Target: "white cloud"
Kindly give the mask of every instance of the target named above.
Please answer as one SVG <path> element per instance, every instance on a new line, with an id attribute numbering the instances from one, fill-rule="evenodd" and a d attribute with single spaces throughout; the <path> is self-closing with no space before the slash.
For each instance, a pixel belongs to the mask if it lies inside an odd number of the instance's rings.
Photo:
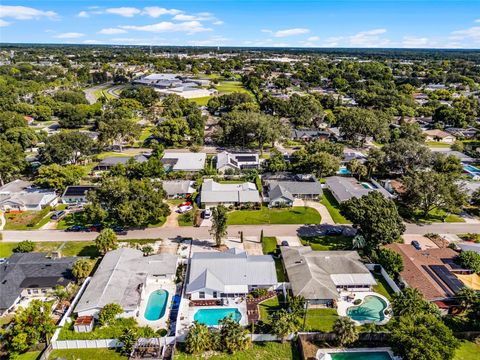
<path id="1" fill-rule="evenodd" d="M 106 12 L 110 14 L 113 14 L 118 15 L 124 17 L 133 17 L 133 16 L 138 14 L 142 12 L 139 9 L 131 7 L 120 7 L 118 8 L 112 8 L 106 9 Z"/>
<path id="2" fill-rule="evenodd" d="M 473 22 L 480 23 L 480 19 L 475 19 L 477 20 L 473 20 L 475 21 Z"/>
<path id="3" fill-rule="evenodd" d="M 208 31 L 212 31 L 212 29 L 206 28 L 198 21 L 191 21 L 176 23 L 165 21 L 154 24 L 141 26 L 128 25 L 119 27 L 123 29 L 142 31 L 159 33 L 164 32 L 181 32 L 194 33 Z"/>
<path id="4" fill-rule="evenodd" d="M 475 26 L 470 28 L 462 30 L 453 31 L 450 38 L 456 40 L 470 40 L 476 42 L 480 42 L 480 26 Z"/>
<path id="5" fill-rule="evenodd" d="M 183 14 L 178 14 L 173 17 L 173 20 L 184 21 L 201 21 L 214 20 L 215 18 L 211 13 L 205 12 L 197 14 L 193 15 Z"/>
<path id="6" fill-rule="evenodd" d="M 11 23 L 4 20 L 0 19 L 0 27 L 5 27 L 10 25 Z"/>
<path id="7" fill-rule="evenodd" d="M 122 29 L 116 28 L 105 28 L 101 30 L 97 33 L 100 34 L 110 35 L 126 33 L 127 31 Z"/>
<path id="8" fill-rule="evenodd" d="M 312 42 L 319 41 L 320 39 L 320 37 L 318 36 L 312 36 L 308 38 L 307 41 Z"/>
<path id="9" fill-rule="evenodd" d="M 309 33 L 310 31 L 309 29 L 303 28 L 293 28 L 289 29 L 286 29 L 280 30 L 274 33 L 274 36 L 277 37 L 281 37 L 294 36 Z"/>
<path id="10" fill-rule="evenodd" d="M 214 22 L 213 21 L 213 25 L 223 25 L 224 23 L 224 21 L 218 20 Z"/>
<path id="11" fill-rule="evenodd" d="M 405 36 L 402 40 L 402 46 L 408 48 L 414 48 L 431 47 L 431 45 L 430 40 L 426 37 Z"/>
<path id="12" fill-rule="evenodd" d="M 175 9 L 168 9 L 155 6 L 153 7 L 145 7 L 143 10 L 142 14 L 155 18 L 159 17 L 163 15 L 174 15 L 179 14 L 183 11 Z"/>
<path id="13" fill-rule="evenodd" d="M 87 40 L 82 41 L 83 44 L 101 44 L 104 43 L 98 40 L 90 39 L 89 39 Z"/>
<path id="14" fill-rule="evenodd" d="M 79 38 L 85 36 L 85 34 L 76 32 L 66 32 L 68 33 L 63 33 L 55 36 L 55 38 L 64 39 L 70 39 Z"/>
<path id="15" fill-rule="evenodd" d="M 87 18 L 89 17 L 89 13 L 86 11 L 81 11 L 76 15 L 79 17 L 83 18 Z"/>
<path id="16" fill-rule="evenodd" d="M 225 43 L 231 39 L 221 36 L 212 36 L 211 38 L 202 40 L 194 40 L 188 41 L 189 46 L 190 45 L 197 46 L 217 46 L 227 44 Z"/>
<path id="17" fill-rule="evenodd" d="M 22 6 L 8 6 L 0 5 L 0 18 L 11 18 L 19 20 L 25 20 L 38 19 L 43 17 L 50 18 L 56 18 L 58 14 L 52 11 L 47 11 L 39 10 L 34 8 Z"/>
<path id="18" fill-rule="evenodd" d="M 366 31 L 362 31 L 354 35 L 349 37 L 349 45 L 357 47 L 380 47 L 388 45 L 390 41 L 380 36 L 388 31 L 382 28 L 374 29 Z"/>
<path id="19" fill-rule="evenodd" d="M 331 37 L 327 38 L 323 44 L 321 45 L 324 47 L 337 47 L 339 44 L 344 38 L 340 36 L 336 37 Z"/>
<path id="20" fill-rule="evenodd" d="M 269 34 L 273 33 L 273 31 L 269 29 L 261 29 L 261 32 L 266 33 L 271 33 Z"/>

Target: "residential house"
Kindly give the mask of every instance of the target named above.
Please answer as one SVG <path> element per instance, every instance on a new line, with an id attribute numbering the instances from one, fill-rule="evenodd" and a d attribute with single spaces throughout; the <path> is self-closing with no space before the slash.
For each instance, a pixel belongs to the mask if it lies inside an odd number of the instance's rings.
<path id="1" fill-rule="evenodd" d="M 259 155 L 255 153 L 230 153 L 225 151 L 217 154 L 217 161 L 216 168 L 219 173 L 225 173 L 227 170 L 236 171 L 248 169 L 258 169 L 260 165 Z"/>
<path id="2" fill-rule="evenodd" d="M 438 129 L 433 129 L 431 130 L 425 130 L 424 133 L 426 136 L 426 141 L 437 142 L 441 142 L 449 144 L 453 144 L 456 140 L 455 136 L 445 131 Z"/>
<path id="3" fill-rule="evenodd" d="M 305 175 L 282 173 L 277 174 L 268 174 L 264 175 L 263 180 L 267 194 L 269 205 L 273 207 L 280 206 L 292 206 L 295 199 L 315 200 L 319 200 L 322 194 L 322 190 L 321 185 L 313 175 Z"/>
<path id="4" fill-rule="evenodd" d="M 189 173 L 193 172 L 197 172 L 203 170 L 205 166 L 206 158 L 206 153 L 193 153 L 187 152 L 183 153 L 171 152 L 166 152 L 161 160 L 164 165 L 164 167 L 167 172 L 172 171 L 181 171 Z"/>
<path id="5" fill-rule="evenodd" d="M 145 288 L 152 284 L 158 284 L 158 289 L 166 282 L 174 280 L 176 273 L 178 256 L 170 254 L 160 254 L 145 257 L 140 250 L 124 247 L 107 253 L 103 258 L 99 266 L 74 310 L 80 316 L 92 316 L 97 317 L 99 312 L 107 303 L 118 303 L 124 311 L 121 317 L 131 317 L 136 316 L 142 299 L 146 297 Z"/>
<path id="6" fill-rule="evenodd" d="M 196 190 L 194 187 L 195 182 L 188 180 L 171 180 L 162 182 L 163 188 L 166 192 L 168 198 L 183 198 L 194 193 Z"/>
<path id="7" fill-rule="evenodd" d="M 205 204 L 205 208 L 215 207 L 221 204 L 225 206 L 237 206 L 248 203 L 257 204 L 261 203 L 259 192 L 254 183 L 247 182 L 239 184 L 224 184 L 216 182 L 212 179 L 205 179 L 201 191 L 200 197 L 201 203 Z"/>
<path id="8" fill-rule="evenodd" d="M 293 140 L 309 142 L 310 141 L 317 140 L 327 140 L 330 136 L 329 132 L 316 129 L 293 129 L 291 132 L 291 137 Z"/>
<path id="9" fill-rule="evenodd" d="M 457 252 L 449 248 L 434 248 L 423 250 L 416 250 L 411 244 L 401 244 L 395 243 L 386 245 L 386 247 L 396 252 L 402 256 L 404 268 L 400 273 L 400 280 L 404 282 L 406 286 L 418 289 L 426 299 L 432 301 L 449 299 L 465 286 L 456 275 L 468 274 L 472 272 L 461 268 L 456 262 Z"/>
<path id="10" fill-rule="evenodd" d="M 337 201 L 339 203 L 341 203 L 355 197 L 355 198 L 359 198 L 367 194 L 372 191 L 378 191 L 387 198 L 391 198 L 394 196 L 386 190 L 377 182 L 373 180 L 362 182 L 357 181 L 354 177 L 347 177 L 333 176 L 325 178 L 325 184 L 326 188 L 330 191 Z"/>
<path id="11" fill-rule="evenodd" d="M 80 257 L 66 257 L 50 256 L 46 253 L 30 252 L 32 253 L 15 253 L 8 258 L 1 264 L 0 271 L 0 315 L 5 313 L 14 309 L 22 299 L 32 299 L 36 298 L 43 299 L 51 295 L 54 289 L 58 285 L 66 287 L 75 281 L 71 272 L 72 266 Z"/>
<path id="12" fill-rule="evenodd" d="M 290 282 L 292 292 L 294 296 L 303 296 L 309 305 L 318 306 L 333 305 L 333 303 L 339 299 L 341 291 L 370 291 L 376 282 L 371 273 L 361 261 L 359 254 L 355 251 L 314 251 L 308 246 L 298 246 L 294 247 L 282 246 L 281 249 L 282 260 Z"/>
<path id="13" fill-rule="evenodd" d="M 143 155 L 140 155 L 136 156 L 113 156 L 104 158 L 94 169 L 94 171 L 107 171 L 111 169 L 113 167 L 119 164 L 126 165 L 132 158 L 137 162 L 142 163 L 148 161 L 147 157 Z"/>
<path id="14" fill-rule="evenodd" d="M 65 204 L 83 204 L 87 202 L 87 195 L 88 191 L 94 190 L 98 187 L 94 186 L 68 186 L 61 197 L 62 202 Z"/>
<path id="15" fill-rule="evenodd" d="M 269 255 L 260 255 L 250 256 L 244 251 L 234 248 L 224 252 L 198 252 L 193 254 L 190 260 L 189 272 L 187 281 L 186 292 L 190 297 L 191 300 L 208 299 L 217 299 L 242 296 L 257 288 L 265 288 L 273 291 L 277 284 L 277 279 L 274 259 Z"/>
<path id="16" fill-rule="evenodd" d="M 24 211 L 38 211 L 48 206 L 53 206 L 57 204 L 58 200 L 57 195 L 53 189 L 44 189 L 33 187 L 31 182 L 21 180 L 17 179 L 0 187 L 0 210 L 7 211 L 11 210 Z"/>

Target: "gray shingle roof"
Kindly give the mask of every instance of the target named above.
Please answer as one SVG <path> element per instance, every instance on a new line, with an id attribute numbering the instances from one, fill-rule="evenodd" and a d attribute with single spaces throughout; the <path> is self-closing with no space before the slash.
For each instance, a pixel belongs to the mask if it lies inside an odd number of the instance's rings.
<path id="1" fill-rule="evenodd" d="M 280 186 L 291 194 L 296 195 L 321 195 L 322 193 L 321 184 L 317 180 L 311 181 L 281 181 L 269 180 L 265 182 L 268 184 L 269 188 L 273 190 L 276 186 Z M 272 197 L 269 195 L 270 199 Z"/>
<path id="2" fill-rule="evenodd" d="M 274 260 L 270 255 L 250 256 L 245 252 L 237 249 L 231 249 L 225 252 L 206 252 L 194 253 L 190 261 L 190 267 L 187 291 L 189 293 L 210 289 L 216 291 L 223 292 L 229 286 L 243 286 L 246 288 L 250 285 L 272 285 L 277 283 L 276 273 Z"/>
<path id="3" fill-rule="evenodd" d="M 15 253 L 6 260 L 8 261 L 0 266 L 0 311 L 8 309 L 18 297 L 24 288 L 52 288 L 58 285 L 66 286 L 74 280 L 70 270 L 78 257 L 49 258 L 47 253 Z"/>
<path id="4" fill-rule="evenodd" d="M 141 155 L 133 157 L 131 156 L 116 156 L 108 157 L 102 160 L 98 165 L 100 167 L 112 167 L 118 164 L 127 164 L 130 159 L 134 158 L 135 161 L 142 163 L 142 162 L 146 162 L 148 160 L 145 156 Z"/>
<path id="5" fill-rule="evenodd" d="M 135 310 L 140 299 L 140 291 L 148 276 L 171 276 L 175 275 L 178 258 L 176 255 L 167 254 L 163 254 L 144 257 L 142 251 L 131 248 L 122 248 L 109 252 L 105 255 L 75 309 L 76 313 L 96 309 L 100 309 L 107 304 L 112 303 L 116 303 L 122 306 L 125 311 Z"/>
<path id="6" fill-rule="evenodd" d="M 270 202 L 277 200 L 281 198 L 284 198 L 288 200 L 293 202 L 294 200 L 294 196 L 287 190 L 282 186 L 281 185 L 277 185 L 275 186 L 270 188 L 270 190 L 268 194 Z"/>
<path id="7" fill-rule="evenodd" d="M 193 187 L 194 182 L 189 180 L 173 180 L 171 181 L 163 181 L 163 189 L 166 191 L 167 195 L 172 196 L 179 194 L 186 194 L 195 192 L 195 189 Z"/>
<path id="8" fill-rule="evenodd" d="M 382 187 L 379 185 L 375 188 L 366 188 L 353 177 L 347 177 L 334 176 L 325 178 L 325 183 L 328 188 L 339 202 L 343 202 L 348 200 L 354 197 L 359 198 L 367 194 L 372 191 L 378 191 L 388 198 L 392 197 L 392 195 Z"/>

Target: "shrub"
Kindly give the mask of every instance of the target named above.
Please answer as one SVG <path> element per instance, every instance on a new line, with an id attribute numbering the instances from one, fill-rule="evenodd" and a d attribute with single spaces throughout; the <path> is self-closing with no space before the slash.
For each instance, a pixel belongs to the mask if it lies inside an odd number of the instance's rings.
<path id="1" fill-rule="evenodd" d="M 26 253 L 31 252 L 33 251 L 35 247 L 35 243 L 31 241 L 27 240 L 26 240 L 19 243 L 18 244 L 13 250 L 13 252 L 18 253 Z"/>
<path id="2" fill-rule="evenodd" d="M 251 292 L 254 298 L 259 298 L 267 295 L 268 294 L 268 290 L 264 288 L 258 288 L 256 289 L 255 289 Z"/>
<path id="3" fill-rule="evenodd" d="M 123 311 L 122 307 L 118 304 L 114 303 L 109 303 L 111 304 L 107 304 L 100 310 L 99 317 L 99 321 L 100 325 L 104 326 L 105 325 L 109 325 L 114 321 L 117 316 L 118 315 L 122 313 Z"/>
<path id="4" fill-rule="evenodd" d="M 360 305 L 362 301 L 361 299 L 355 299 L 353 303 L 355 305 Z"/>

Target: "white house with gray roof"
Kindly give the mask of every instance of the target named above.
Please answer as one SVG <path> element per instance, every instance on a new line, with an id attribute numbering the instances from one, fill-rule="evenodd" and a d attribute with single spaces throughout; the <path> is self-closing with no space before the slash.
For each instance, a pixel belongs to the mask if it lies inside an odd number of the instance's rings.
<path id="1" fill-rule="evenodd" d="M 332 304 L 334 300 L 338 300 L 341 290 L 356 291 L 370 291 L 372 286 L 376 285 L 376 281 L 370 272 L 360 260 L 360 257 L 356 251 L 314 251 L 308 246 L 293 247 L 284 246 L 280 247 L 283 261 L 290 283 L 293 295 L 304 297 L 310 305 L 321 305 Z"/>
<path id="2" fill-rule="evenodd" d="M 38 211 L 49 205 L 53 206 L 57 204 L 58 200 L 58 196 L 53 189 L 44 189 L 33 187 L 31 182 L 21 180 L 17 179 L 0 187 L 0 210 L 7 211 L 7 210 L 32 211 Z"/>
<path id="3" fill-rule="evenodd" d="M 283 205 L 292 206 L 295 199 L 319 200 L 322 194 L 322 188 L 320 183 L 313 175 L 285 174 L 264 175 L 264 184 L 266 188 L 268 201 L 270 206 L 275 207 Z"/>
<path id="4" fill-rule="evenodd" d="M 202 187 L 200 196 L 201 200 L 201 203 L 205 204 L 205 208 L 215 207 L 219 205 L 230 206 L 234 206 L 248 203 L 257 204 L 261 202 L 259 192 L 254 183 L 247 182 L 239 184 L 224 184 L 216 182 L 212 179 L 205 179 Z"/>
<path id="5" fill-rule="evenodd" d="M 155 284 L 160 288 L 165 284 L 174 280 L 178 261 L 178 256 L 170 254 L 160 254 L 145 257 L 140 250 L 125 247 L 109 252 L 105 255 L 77 305 L 74 311 L 80 316 L 98 316 L 99 311 L 107 304 L 116 303 L 123 307 L 124 313 L 120 316 L 127 317 L 136 316 L 141 304 L 141 300 L 146 297 L 145 288 Z"/>
<path id="6" fill-rule="evenodd" d="M 186 293 L 190 296 L 191 300 L 210 299 L 218 299 L 232 297 L 242 296 L 257 288 L 263 288 L 272 289 L 278 284 L 274 260 L 271 255 L 250 256 L 244 251 L 234 248 L 224 252 L 202 252 L 194 253 L 190 260 L 189 272 L 187 282 Z"/>
<path id="7" fill-rule="evenodd" d="M 216 168 L 219 173 L 223 173 L 228 170 L 236 171 L 240 170 L 251 169 L 258 169 L 260 164 L 259 155 L 255 153 L 232 153 L 225 151 L 217 154 L 217 161 Z"/>
<path id="8" fill-rule="evenodd" d="M 206 160 L 206 153 L 195 153 L 187 152 L 183 153 L 175 152 L 166 152 L 161 160 L 164 165 L 166 171 L 198 172 L 204 169 Z"/>
<path id="9" fill-rule="evenodd" d="M 361 182 L 352 177 L 347 177 L 334 176 L 325 178 L 325 184 L 326 188 L 330 191 L 339 204 L 353 198 L 359 198 L 367 194 L 372 191 L 378 191 L 387 198 L 393 198 L 393 195 L 391 194 L 377 182 L 373 180 Z"/>
<path id="10" fill-rule="evenodd" d="M 162 185 L 164 190 L 166 191 L 167 197 L 171 198 L 184 197 L 192 194 L 196 191 L 194 187 L 194 181 L 188 180 L 172 180 L 170 181 L 163 181 Z"/>

